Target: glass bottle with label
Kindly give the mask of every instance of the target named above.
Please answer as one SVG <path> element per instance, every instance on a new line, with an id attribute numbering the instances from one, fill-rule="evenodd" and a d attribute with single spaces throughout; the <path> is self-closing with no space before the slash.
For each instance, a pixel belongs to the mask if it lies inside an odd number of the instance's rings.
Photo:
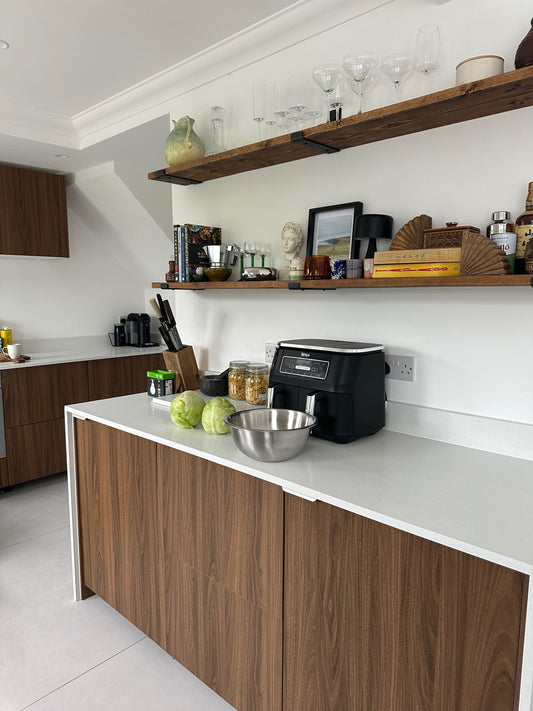
<path id="1" fill-rule="evenodd" d="M 497 211 L 492 213 L 493 222 L 488 225 L 486 233 L 488 238 L 498 246 L 498 248 L 504 252 L 508 258 L 511 268 L 511 273 L 514 273 L 515 267 L 516 246 L 517 238 L 514 229 L 514 225 L 510 220 L 510 213 L 507 211 Z"/>
<path id="2" fill-rule="evenodd" d="M 530 239 L 526 246 L 525 253 L 525 273 L 533 276 L 533 239 Z"/>
<path id="3" fill-rule="evenodd" d="M 525 252 L 527 244 L 533 236 L 533 182 L 530 182 L 524 211 L 517 219 L 515 225 L 515 230 L 517 237 L 517 241 L 515 265 L 515 273 L 520 274 L 525 274 Z"/>

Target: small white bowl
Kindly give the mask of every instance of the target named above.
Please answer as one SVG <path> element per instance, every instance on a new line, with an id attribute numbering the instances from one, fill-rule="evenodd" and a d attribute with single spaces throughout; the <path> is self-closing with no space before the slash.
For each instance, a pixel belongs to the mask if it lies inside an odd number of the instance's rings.
<path id="1" fill-rule="evenodd" d="M 503 73 L 504 69 L 504 61 L 503 57 L 496 55 L 481 55 L 464 60 L 457 65 L 456 70 L 456 86 L 463 84 L 479 80 Z"/>

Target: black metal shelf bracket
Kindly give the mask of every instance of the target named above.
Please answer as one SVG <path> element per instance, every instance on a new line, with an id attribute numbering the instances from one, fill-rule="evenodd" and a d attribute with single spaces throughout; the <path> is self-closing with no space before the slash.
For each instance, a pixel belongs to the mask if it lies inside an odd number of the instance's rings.
<path id="1" fill-rule="evenodd" d="M 333 153 L 340 152 L 341 149 L 323 144 L 304 137 L 303 131 L 298 131 L 290 134 L 291 142 L 308 147 L 312 149 L 318 153 L 326 153 L 330 154 Z"/>
<path id="2" fill-rule="evenodd" d="M 327 291 L 336 290 L 336 287 L 324 287 L 320 288 L 314 287 L 302 287 L 300 282 L 288 282 L 288 290 L 293 290 L 306 291 L 304 290 L 313 291 Z"/>
<path id="3" fill-rule="evenodd" d="M 196 180 L 175 175 L 171 175 L 166 172 L 166 169 L 160 169 L 154 174 L 154 179 L 160 180 L 174 184 L 185 185 L 190 185 L 201 184 L 203 181 Z"/>

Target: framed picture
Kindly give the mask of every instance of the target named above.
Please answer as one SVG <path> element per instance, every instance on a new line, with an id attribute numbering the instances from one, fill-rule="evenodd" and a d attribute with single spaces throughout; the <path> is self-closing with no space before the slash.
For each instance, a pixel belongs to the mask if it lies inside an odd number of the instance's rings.
<path id="1" fill-rule="evenodd" d="M 307 255 L 327 255 L 331 258 L 338 259 L 348 259 L 357 256 L 355 249 L 356 245 L 354 237 L 356 217 L 362 214 L 363 205 L 360 201 L 311 209 L 309 211 L 307 246 Z"/>

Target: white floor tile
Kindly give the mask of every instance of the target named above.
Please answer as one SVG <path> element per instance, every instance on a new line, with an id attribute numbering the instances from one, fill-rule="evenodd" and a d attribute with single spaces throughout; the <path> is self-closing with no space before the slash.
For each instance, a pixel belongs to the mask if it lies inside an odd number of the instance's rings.
<path id="1" fill-rule="evenodd" d="M 233 711 L 231 707 L 101 599 L 96 596 L 81 602 L 73 602 L 66 477 L 61 475 L 15 487 L 0 496 L 0 711 Z"/>
<path id="2" fill-rule="evenodd" d="M 176 662 L 150 639 L 143 640 L 29 707 L 26 711 L 102 711 L 102 709 L 116 711 L 232 711 L 233 708 Z"/>
<path id="3" fill-rule="evenodd" d="M 55 530 L 68 524 L 68 495 L 66 481 L 66 474 L 63 473 L 16 486 L 0 495 L 0 548 Z"/>

